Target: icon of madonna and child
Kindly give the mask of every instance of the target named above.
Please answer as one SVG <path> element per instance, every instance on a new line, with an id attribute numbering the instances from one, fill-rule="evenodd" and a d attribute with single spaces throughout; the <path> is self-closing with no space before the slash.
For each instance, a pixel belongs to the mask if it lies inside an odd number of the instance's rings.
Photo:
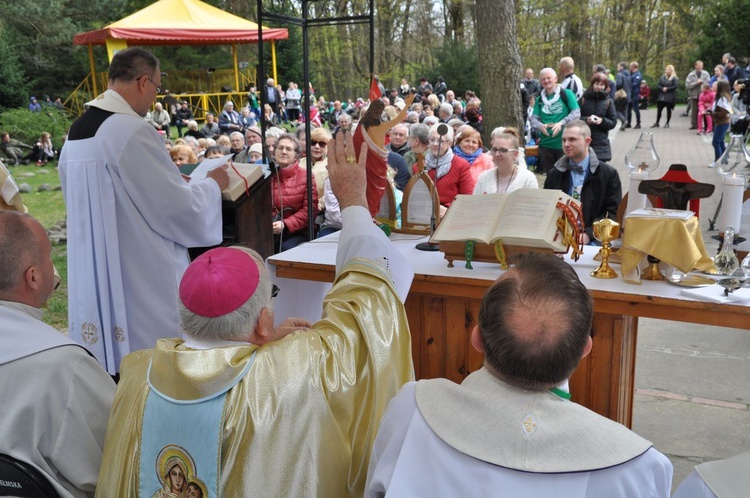
<path id="1" fill-rule="evenodd" d="M 153 494 L 151 498 L 209 498 L 206 486 L 197 476 L 195 461 L 192 457 L 184 448 L 174 445 L 167 445 L 159 452 L 156 462 L 156 472 L 162 487 Z"/>

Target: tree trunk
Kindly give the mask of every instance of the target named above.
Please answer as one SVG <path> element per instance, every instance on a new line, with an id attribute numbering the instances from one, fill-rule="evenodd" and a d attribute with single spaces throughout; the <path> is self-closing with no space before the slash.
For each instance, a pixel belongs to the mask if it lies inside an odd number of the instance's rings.
<path id="1" fill-rule="evenodd" d="M 521 100 L 519 84 L 523 69 L 518 44 L 514 1 L 476 0 L 477 22 L 477 42 L 479 65 L 479 77 L 484 120 L 483 133 L 484 143 L 489 144 L 490 133 L 496 126 L 515 126 L 522 134 L 523 124 L 521 112 Z"/>

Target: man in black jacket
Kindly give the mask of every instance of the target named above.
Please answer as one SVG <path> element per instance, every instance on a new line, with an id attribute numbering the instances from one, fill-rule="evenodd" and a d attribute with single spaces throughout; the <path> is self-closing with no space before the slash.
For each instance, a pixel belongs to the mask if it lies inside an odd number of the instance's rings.
<path id="1" fill-rule="evenodd" d="M 560 190 L 579 200 L 581 204 L 585 228 L 584 245 L 594 242 L 592 223 L 606 217 L 615 218 L 622 195 L 621 185 L 618 173 L 615 168 L 598 160 L 593 150 L 589 147 L 591 140 L 591 130 L 585 122 L 579 120 L 568 123 L 563 132 L 562 142 L 564 155 L 547 174 L 543 188 Z"/>
<path id="2" fill-rule="evenodd" d="M 616 107 L 618 120 L 622 122 L 621 130 L 628 128 L 626 113 L 630 103 L 632 87 L 630 74 L 627 63 L 625 61 L 618 63 L 618 71 L 616 75 L 615 83 L 616 91 L 624 90 L 626 98 L 622 99 L 615 98 Z"/>
<path id="3" fill-rule="evenodd" d="M 193 113 L 188 106 L 190 104 L 186 101 L 182 101 L 181 105 L 176 114 L 175 123 L 178 129 L 178 138 L 183 136 L 182 128 L 187 128 L 188 122 L 194 119 Z"/>

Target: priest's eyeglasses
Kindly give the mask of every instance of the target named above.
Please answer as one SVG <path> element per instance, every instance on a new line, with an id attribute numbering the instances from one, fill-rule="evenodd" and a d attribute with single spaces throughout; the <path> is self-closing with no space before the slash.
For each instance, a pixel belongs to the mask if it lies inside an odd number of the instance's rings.
<path id="1" fill-rule="evenodd" d="M 280 289 L 276 284 L 272 284 L 271 297 L 272 299 L 276 297 L 277 297 L 278 293 L 279 293 Z"/>
<path id="2" fill-rule="evenodd" d="M 149 77 L 144 75 L 148 81 L 155 85 L 157 92 L 157 94 L 162 94 L 163 92 L 163 87 L 157 84 Z"/>

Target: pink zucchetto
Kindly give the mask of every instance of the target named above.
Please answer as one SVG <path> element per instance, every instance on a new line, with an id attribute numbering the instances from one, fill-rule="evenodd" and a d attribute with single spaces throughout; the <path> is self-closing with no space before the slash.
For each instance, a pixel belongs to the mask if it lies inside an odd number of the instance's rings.
<path id="1" fill-rule="evenodd" d="M 258 286 L 259 280 L 259 271 L 256 263 L 250 255 L 238 249 L 220 247 L 208 251 L 197 258 L 191 263 L 184 274 L 180 284 L 179 294 L 182 302 L 187 309 L 200 316 L 210 318 L 222 316 L 236 310 L 250 298 Z"/>

